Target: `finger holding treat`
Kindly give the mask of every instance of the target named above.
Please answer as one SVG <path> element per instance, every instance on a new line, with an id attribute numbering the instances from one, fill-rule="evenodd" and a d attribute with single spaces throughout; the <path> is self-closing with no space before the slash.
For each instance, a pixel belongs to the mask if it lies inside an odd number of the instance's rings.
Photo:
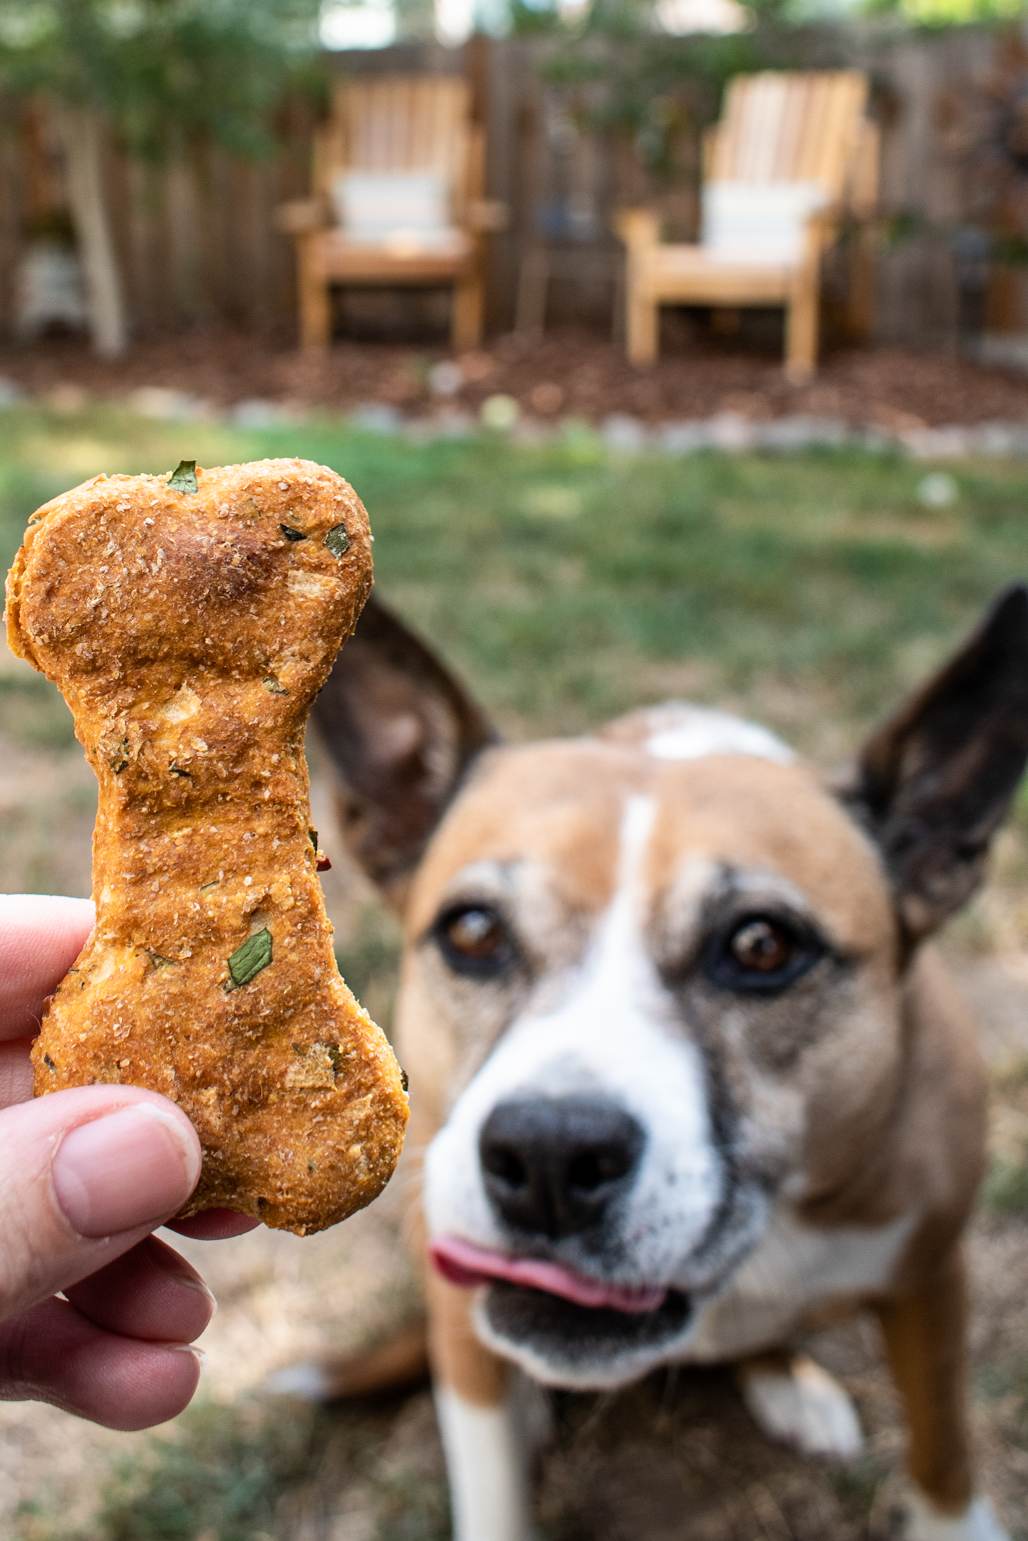
<path id="1" fill-rule="evenodd" d="M 201 1179 L 186 1212 L 225 1207 L 302 1234 L 336 1223 L 377 1196 L 398 1160 L 408 1109 L 402 1075 L 383 1035 L 352 996 L 338 972 L 319 882 L 303 738 L 307 714 L 344 638 L 352 632 L 371 584 L 371 539 L 365 509 L 349 484 L 329 469 L 298 460 L 272 460 L 205 471 L 185 463 L 170 477 L 99 476 L 46 505 L 32 519 L 6 585 L 10 645 L 60 687 L 100 787 L 93 850 L 96 930 L 49 1004 L 33 1054 L 37 1094 L 95 1082 L 137 1084 L 169 1096 L 190 1116 L 204 1147 Z"/>

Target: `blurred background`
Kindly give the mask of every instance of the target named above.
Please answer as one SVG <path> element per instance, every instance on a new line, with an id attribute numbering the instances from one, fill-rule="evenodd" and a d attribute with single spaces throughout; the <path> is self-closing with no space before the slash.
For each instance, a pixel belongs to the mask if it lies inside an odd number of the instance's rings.
<path id="1" fill-rule="evenodd" d="M 511 736 L 575 731 L 643 702 L 682 695 L 756 716 L 829 768 L 940 658 L 998 585 L 1028 570 L 1028 21 L 1018 0 L 379 0 L 19 0 L 0 9 L 0 566 L 9 562 L 34 507 L 88 475 L 296 454 L 330 463 L 354 482 L 373 515 L 380 590 L 454 663 Z M 416 1290 L 395 1231 L 410 1190 L 402 1174 L 384 1200 L 340 1231 L 304 1241 L 260 1232 L 218 1248 L 187 1244 L 221 1299 L 199 1402 L 172 1427 L 132 1437 L 93 1429 L 43 1407 L 0 1406 L 0 1534 L 32 1541 L 444 1541 L 448 1510 L 428 1392 L 324 1411 L 281 1407 L 260 1390 L 268 1373 L 298 1357 L 386 1338 L 417 1312 Z M 869 1431 L 868 1454 L 851 1469 L 822 1469 L 765 1444 L 717 1373 L 658 1380 L 621 1397 L 560 1402 L 557 1445 L 543 1467 L 541 1525 L 547 1541 L 681 1541 L 684 1512 L 694 1541 L 859 1541 L 887 1535 L 888 1475 L 899 1462 L 899 1426 L 869 1328 L 828 1333 L 816 1348 L 854 1390 Z M 993 1080 L 992 1158 L 971 1250 L 976 1286 L 973 1391 L 987 1486 L 1028 1538 L 1028 797 L 1022 795 L 985 893 L 951 929 L 945 947 L 981 1017 Z M 5 889 L 87 893 L 94 787 L 58 693 L 0 646 L 0 881 Z M 389 1023 L 397 928 L 343 860 L 326 767 L 313 744 L 315 820 L 335 864 L 325 880 L 344 973 L 375 1014 Z"/>

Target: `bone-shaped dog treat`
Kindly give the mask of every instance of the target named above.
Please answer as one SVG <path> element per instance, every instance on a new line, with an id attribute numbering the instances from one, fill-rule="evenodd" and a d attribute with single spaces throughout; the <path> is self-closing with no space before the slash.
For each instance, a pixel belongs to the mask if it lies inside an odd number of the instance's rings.
<path id="1" fill-rule="evenodd" d="M 6 584 L 10 646 L 60 686 L 99 783 L 99 807 L 92 845 L 96 932 L 51 1000 L 33 1054 L 36 1094 L 81 1084 L 120 1082 L 146 1086 L 174 1099 L 194 1122 L 205 1150 L 202 1176 L 188 1212 L 224 1205 L 301 1234 L 334 1224 L 373 1199 L 389 1179 L 400 1151 L 409 1108 L 401 1073 L 386 1040 L 338 975 L 320 889 L 303 738 L 307 714 L 344 638 L 352 633 L 372 580 L 367 513 L 352 488 L 333 471 L 301 460 L 271 460 L 203 471 L 186 462 L 170 477 L 98 476 L 35 513 Z"/>

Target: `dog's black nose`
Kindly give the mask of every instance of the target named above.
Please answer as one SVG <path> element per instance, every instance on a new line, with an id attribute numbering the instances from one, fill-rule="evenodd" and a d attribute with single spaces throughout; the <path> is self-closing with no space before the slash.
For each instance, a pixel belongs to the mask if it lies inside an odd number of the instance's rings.
<path id="1" fill-rule="evenodd" d="M 502 1102 L 491 1113 L 480 1132 L 479 1151 L 484 1183 L 489 1198 L 501 1220 L 517 1230 L 556 1239 L 581 1232 L 598 1223 L 612 1202 L 632 1184 L 644 1143 L 644 1133 L 637 1120 L 611 1100 L 569 1096 L 558 1098 L 524 1098 Z"/>

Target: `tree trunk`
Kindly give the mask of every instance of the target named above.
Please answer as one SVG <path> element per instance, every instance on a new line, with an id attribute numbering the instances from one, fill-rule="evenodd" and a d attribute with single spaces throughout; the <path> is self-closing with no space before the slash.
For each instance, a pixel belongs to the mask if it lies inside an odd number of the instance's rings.
<path id="1" fill-rule="evenodd" d="M 104 357 L 118 357 L 127 350 L 127 326 L 123 286 L 104 197 L 102 171 L 103 132 L 99 114 L 88 107 L 60 106 L 57 115 L 67 169 L 69 202 L 89 305 L 91 335 L 96 352 Z"/>

